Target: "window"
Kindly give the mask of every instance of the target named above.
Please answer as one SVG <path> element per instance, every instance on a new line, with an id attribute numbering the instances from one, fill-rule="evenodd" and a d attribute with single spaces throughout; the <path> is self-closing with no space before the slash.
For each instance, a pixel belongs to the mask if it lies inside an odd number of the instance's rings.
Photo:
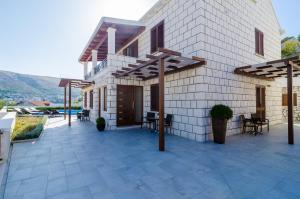
<path id="1" fill-rule="evenodd" d="M 137 59 L 138 55 L 138 40 L 137 40 L 134 42 L 126 48 L 123 50 L 123 55 L 125 56 L 136 57 Z"/>
<path id="2" fill-rule="evenodd" d="M 90 97 L 89 101 L 90 99 L 90 108 L 93 109 L 93 90 L 91 90 L 89 94 L 89 99 Z"/>
<path id="3" fill-rule="evenodd" d="M 158 84 L 154 84 L 152 85 L 151 86 L 151 91 L 150 95 L 152 96 L 150 96 L 151 100 L 151 111 L 159 111 L 159 86 Z"/>
<path id="4" fill-rule="evenodd" d="M 157 25 L 151 29 L 151 53 L 157 52 L 158 48 L 163 48 L 164 46 L 164 20 Z"/>
<path id="5" fill-rule="evenodd" d="M 106 111 L 107 111 L 107 87 L 104 87 L 103 90 L 103 101 L 104 99 L 103 110 Z"/>
<path id="6" fill-rule="evenodd" d="M 84 92 L 84 106 L 86 109 L 87 105 L 87 92 Z"/>
<path id="7" fill-rule="evenodd" d="M 255 29 L 255 50 L 256 54 L 258 54 L 264 56 L 264 36 L 263 32 L 257 29 Z"/>
<path id="8" fill-rule="evenodd" d="M 288 95 L 286 94 L 282 94 L 282 106 L 288 106 Z M 297 106 L 297 93 L 293 93 L 293 105 L 296 106 Z"/>

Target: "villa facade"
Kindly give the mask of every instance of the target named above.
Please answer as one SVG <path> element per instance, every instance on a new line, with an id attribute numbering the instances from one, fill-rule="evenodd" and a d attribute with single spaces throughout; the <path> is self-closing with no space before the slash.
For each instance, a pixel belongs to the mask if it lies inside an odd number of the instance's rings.
<path id="1" fill-rule="evenodd" d="M 231 107 L 234 112 L 234 116 L 228 124 L 228 134 L 235 134 L 240 133 L 240 126 L 239 115 L 244 114 L 248 116 L 252 113 L 257 112 L 269 119 L 271 124 L 282 123 L 282 90 L 277 81 L 270 81 L 242 76 L 233 73 L 236 67 L 265 62 L 281 58 L 280 26 L 273 8 L 272 0 L 234 0 L 230 1 L 190 0 L 160 0 L 138 21 L 109 18 L 102 18 L 80 56 L 79 60 L 84 66 L 84 79 L 96 82 L 91 86 L 84 88 L 84 98 L 83 107 L 91 110 L 92 121 L 101 116 L 106 119 L 108 129 L 139 124 L 143 115 L 150 111 L 158 112 L 158 78 L 145 79 L 133 78 L 118 78 L 113 75 L 116 71 L 121 70 L 129 66 L 133 67 L 136 62 L 142 62 L 147 59 L 147 55 L 155 54 L 158 48 L 164 48 L 179 52 L 186 57 L 191 57 L 195 56 L 205 58 L 207 65 L 185 70 L 165 76 L 165 113 L 174 114 L 173 124 L 171 132 L 176 135 L 199 141 L 203 141 L 209 138 L 211 131 L 209 112 L 213 105 L 222 103 Z"/>

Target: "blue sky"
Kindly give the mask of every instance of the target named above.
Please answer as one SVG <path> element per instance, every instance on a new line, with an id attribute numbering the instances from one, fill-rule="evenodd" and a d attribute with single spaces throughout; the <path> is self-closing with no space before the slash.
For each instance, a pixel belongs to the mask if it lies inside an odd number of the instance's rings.
<path id="1" fill-rule="evenodd" d="M 5 70 L 28 74 L 32 74 L 61 77 L 82 78 L 83 68 L 77 60 L 98 22 L 102 16 L 106 16 L 137 20 L 158 0 L 64 0 L 0 0 L 0 70 Z M 300 4 L 300 0 L 274 0 L 274 5 L 282 28 L 286 31 L 286 35 L 296 35 L 300 34 L 300 26 L 296 24 L 298 21 L 297 15 Z"/>

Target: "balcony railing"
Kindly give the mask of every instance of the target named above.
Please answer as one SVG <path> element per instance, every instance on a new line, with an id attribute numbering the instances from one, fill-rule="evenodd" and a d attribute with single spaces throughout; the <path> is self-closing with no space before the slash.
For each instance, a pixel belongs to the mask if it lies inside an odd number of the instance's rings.
<path id="1" fill-rule="evenodd" d="M 85 80 L 89 79 L 90 78 L 103 70 L 107 67 L 107 59 L 102 60 L 104 61 L 99 62 L 97 66 L 85 76 Z"/>
<path id="2" fill-rule="evenodd" d="M 94 69 L 94 75 L 95 75 L 101 71 L 105 68 L 107 67 L 107 59 L 105 59 L 99 63 Z"/>

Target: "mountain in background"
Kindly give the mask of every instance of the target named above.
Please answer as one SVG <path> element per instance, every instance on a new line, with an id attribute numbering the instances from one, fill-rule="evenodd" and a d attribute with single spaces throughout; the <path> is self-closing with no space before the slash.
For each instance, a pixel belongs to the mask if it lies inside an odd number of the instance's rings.
<path id="1" fill-rule="evenodd" d="M 35 100 L 44 100 L 49 101 L 56 104 L 63 103 L 63 96 L 64 98 L 63 88 L 59 88 L 58 85 L 60 80 L 59 78 L 42 76 L 22 74 L 0 70 L 0 99 L 4 99 L 18 101 L 29 102 Z M 72 89 L 72 96 L 76 98 L 80 98 L 80 89 Z"/>

